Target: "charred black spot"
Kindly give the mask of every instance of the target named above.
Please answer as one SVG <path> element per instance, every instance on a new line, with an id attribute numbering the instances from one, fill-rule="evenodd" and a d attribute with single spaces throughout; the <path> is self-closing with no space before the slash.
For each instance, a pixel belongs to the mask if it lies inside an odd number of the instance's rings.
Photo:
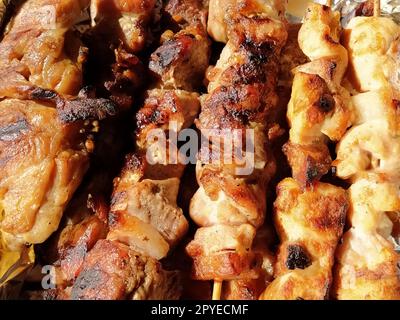
<path id="1" fill-rule="evenodd" d="M 245 50 L 247 54 L 248 59 L 253 62 L 259 65 L 262 64 L 266 63 L 270 60 L 269 59 L 273 53 L 274 49 L 276 46 L 275 42 L 271 40 L 260 43 L 255 43 L 252 39 L 248 38 L 246 38 L 244 42 L 241 45 L 241 49 Z"/>
<path id="2" fill-rule="evenodd" d="M 0 141 L 12 141 L 16 140 L 19 136 L 29 129 L 29 125 L 26 119 L 20 119 L 15 122 L 4 127 L 0 127 Z"/>
<path id="3" fill-rule="evenodd" d="M 319 109 L 325 113 L 327 113 L 333 110 L 335 106 L 335 101 L 331 95 L 329 94 L 324 94 L 319 100 L 317 105 Z"/>
<path id="4" fill-rule="evenodd" d="M 244 84 L 261 83 L 266 82 L 266 73 L 263 68 L 260 68 L 260 66 L 250 61 L 250 62 L 241 65 L 239 69 L 238 68 L 238 72 L 237 76 L 233 79 L 234 84 L 242 83 Z"/>
<path id="5" fill-rule="evenodd" d="M 287 248 L 288 254 L 286 262 L 286 266 L 289 270 L 300 269 L 304 269 L 310 266 L 311 264 L 311 260 L 308 255 L 306 249 L 299 245 L 289 245 Z"/>

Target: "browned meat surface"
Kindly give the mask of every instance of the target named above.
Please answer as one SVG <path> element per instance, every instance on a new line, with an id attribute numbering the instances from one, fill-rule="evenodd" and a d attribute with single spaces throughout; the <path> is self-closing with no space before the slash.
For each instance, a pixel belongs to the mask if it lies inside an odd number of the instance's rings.
<path id="1" fill-rule="evenodd" d="M 145 300 L 170 299 L 176 299 L 179 295 L 179 287 L 176 273 L 163 271 L 159 262 L 153 259 L 139 254 L 128 247 L 120 243 L 106 240 L 100 240 L 90 252 L 84 262 L 83 268 L 73 286 L 70 295 L 71 299 L 117 300 L 122 299 Z"/>
<path id="2" fill-rule="evenodd" d="M 57 229 L 64 211 L 73 194 L 81 182 L 88 167 L 88 156 L 94 147 L 91 132 L 93 124 L 89 119 L 101 119 L 115 111 L 115 105 L 106 99 L 96 99 L 93 92 L 87 88 L 83 88 L 83 66 L 87 53 L 78 36 L 71 30 L 82 17 L 82 13 L 89 5 L 89 1 L 56 0 L 31 0 L 23 3 L 18 9 L 16 15 L 8 25 L 6 34 L 0 43 L 0 153 L 2 169 L 0 175 L 0 202 L 4 217 L 0 225 L 0 230 L 10 249 L 17 249 L 23 244 L 42 243 Z"/>

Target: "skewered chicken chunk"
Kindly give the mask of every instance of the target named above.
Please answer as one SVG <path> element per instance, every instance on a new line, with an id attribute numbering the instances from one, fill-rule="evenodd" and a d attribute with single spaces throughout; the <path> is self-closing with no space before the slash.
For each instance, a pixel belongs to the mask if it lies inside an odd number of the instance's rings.
<path id="1" fill-rule="evenodd" d="M 400 289 L 399 266 L 400 256 L 398 250 L 398 239 L 394 232 L 397 227 L 399 215 L 399 193 L 400 181 L 398 159 L 400 144 L 398 129 L 399 118 L 397 112 L 399 97 L 399 89 L 398 76 L 400 27 L 388 18 L 356 17 L 351 20 L 345 31 L 345 44 L 350 54 L 351 67 L 349 73 L 349 81 L 357 93 L 352 97 L 354 108 L 354 124 L 339 144 L 337 150 L 338 155 L 335 162 L 338 176 L 353 183 L 350 189 L 351 207 L 349 218 L 351 229 L 346 233 L 337 253 L 338 263 L 335 282 L 335 296 L 339 299 L 400 299 Z"/>
<path id="2" fill-rule="evenodd" d="M 208 74 L 209 83 L 208 94 L 202 97 L 202 110 L 197 125 L 202 131 L 211 130 L 210 145 L 204 146 L 200 152 L 197 168 L 197 178 L 200 188 L 191 201 L 190 214 L 194 221 L 201 226 L 194 239 L 185 249 L 194 260 L 193 273 L 194 277 L 199 280 L 252 279 L 260 277 L 257 271 L 253 269 L 255 256 L 251 249 L 257 229 L 263 224 L 266 206 L 265 200 L 266 186 L 275 170 L 274 162 L 269 152 L 268 130 L 273 125 L 268 122 L 268 117 L 273 111 L 277 103 L 276 87 L 278 68 L 278 59 L 287 37 L 286 26 L 280 10 L 282 3 L 272 6 L 276 2 L 237 1 L 235 5 L 227 9 L 227 36 L 229 40 L 222 52 L 218 63 Z M 230 134 L 234 143 L 241 139 L 231 134 L 236 129 L 243 134 L 247 129 L 253 133 L 254 159 L 250 172 L 242 174 L 237 170 L 243 166 L 233 154 L 230 159 L 231 164 L 224 161 L 212 161 L 214 152 L 230 154 L 215 142 L 215 137 L 224 142 Z M 216 21 L 210 20 L 209 29 Z M 210 3 L 210 11 L 216 3 Z M 240 151 L 246 155 L 243 145 Z"/>
<path id="3" fill-rule="evenodd" d="M 281 241 L 275 273 L 275 279 L 267 288 L 261 298 L 266 300 L 273 299 L 324 299 L 329 296 L 329 291 L 332 278 L 331 272 L 334 261 L 334 255 L 337 244 L 342 234 L 347 210 L 349 204 L 346 193 L 343 189 L 324 183 L 318 183 L 312 189 L 302 190 L 300 185 L 293 178 L 288 178 L 280 183 L 278 187 L 278 195 L 275 205 L 275 216 L 276 226 Z"/>
<path id="4" fill-rule="evenodd" d="M 293 177 L 304 186 L 310 185 L 314 181 L 318 180 L 330 170 L 331 159 L 327 145 L 328 140 L 339 141 L 351 123 L 351 113 L 350 94 L 340 85 L 347 67 L 348 59 L 346 49 L 339 44 L 340 32 L 339 13 L 331 11 L 329 7 L 314 4 L 310 6 L 304 23 L 299 33 L 299 44 L 304 53 L 310 58 L 311 62 L 297 68 L 293 84 L 292 97 L 288 107 L 288 117 L 291 128 L 290 133 L 290 141 L 285 147 L 285 152 L 293 171 Z"/>
<path id="5" fill-rule="evenodd" d="M 400 299 L 400 282 L 398 272 L 399 255 L 394 249 L 392 234 L 393 224 L 388 213 L 393 212 L 396 216 L 400 208 L 400 200 L 398 194 L 398 186 L 382 181 L 370 179 L 359 179 L 350 189 L 352 209 L 349 217 L 352 227 L 344 236 L 343 244 L 339 246 L 338 255 L 339 265 L 337 270 L 335 291 L 338 299 L 393 299 Z"/>

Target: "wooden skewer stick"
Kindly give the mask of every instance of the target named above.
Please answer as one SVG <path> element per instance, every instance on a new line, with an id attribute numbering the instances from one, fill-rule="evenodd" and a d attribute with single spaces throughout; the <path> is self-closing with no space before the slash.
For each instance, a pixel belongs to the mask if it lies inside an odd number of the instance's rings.
<path id="1" fill-rule="evenodd" d="M 212 299 L 213 300 L 220 300 L 221 298 L 222 281 L 216 280 L 214 280 L 213 290 Z"/>
<path id="2" fill-rule="evenodd" d="M 381 5 L 380 0 L 374 0 L 374 17 L 379 17 L 381 14 Z"/>
<path id="3" fill-rule="evenodd" d="M 332 3 L 333 5 L 332 0 L 326 0 L 326 5 L 330 7 L 332 7 Z"/>

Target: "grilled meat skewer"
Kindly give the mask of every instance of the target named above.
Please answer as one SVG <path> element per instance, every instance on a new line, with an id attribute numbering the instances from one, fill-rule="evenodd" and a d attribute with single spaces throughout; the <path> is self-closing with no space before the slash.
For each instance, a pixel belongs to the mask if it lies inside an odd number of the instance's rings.
<path id="1" fill-rule="evenodd" d="M 278 59 L 287 37 L 286 26 L 280 6 L 274 6 L 275 1 L 231 1 L 225 10 L 219 10 L 219 21 L 226 21 L 228 41 L 217 64 L 208 74 L 209 83 L 208 94 L 202 97 L 202 111 L 196 125 L 202 130 L 212 130 L 212 137 L 223 141 L 227 131 L 231 134 L 236 129 L 243 134 L 248 129 L 254 133 L 254 167 L 250 175 L 239 175 L 236 170 L 241 167 L 232 156 L 232 164 L 224 164 L 224 159 L 218 163 L 209 158 L 213 150 L 225 152 L 216 143 L 204 146 L 200 152 L 197 168 L 197 179 L 200 187 L 191 202 L 190 213 L 193 220 L 200 226 L 193 241 L 187 246 L 186 250 L 193 260 L 193 278 L 200 280 L 234 280 L 257 279 L 259 270 L 253 269 L 254 253 L 251 249 L 256 232 L 263 224 L 266 207 L 266 186 L 275 170 L 274 160 L 269 151 L 269 130 L 273 125 L 268 120 L 276 107 L 277 101 L 276 89 L 278 70 Z M 208 28 L 219 28 L 219 24 L 211 19 Z M 218 5 L 218 1 L 210 1 L 210 11 Z M 245 155 L 244 147 L 239 151 Z M 270 14 L 271 8 L 275 14 Z"/>
<path id="2" fill-rule="evenodd" d="M 328 137 L 334 140 L 338 140 L 350 124 L 350 94 L 340 85 L 347 66 L 347 51 L 339 44 L 340 32 L 340 16 L 328 7 L 315 4 L 311 4 L 299 33 L 299 45 L 312 62 L 296 68 L 293 82 L 292 95 L 288 108 L 288 116 L 291 126 L 289 142 L 284 148 L 293 172 L 293 178 L 288 178 L 279 183 L 277 190 L 277 198 L 274 206 L 276 227 L 281 242 L 279 247 L 274 279 L 261 296 L 264 300 L 285 299 L 328 299 L 330 292 L 335 251 L 342 234 L 349 202 L 345 190 L 330 184 L 318 182 L 320 178 L 329 170 L 331 161 L 326 143 Z"/>
<path id="3" fill-rule="evenodd" d="M 82 270 L 70 290 L 69 297 L 76 299 L 162 299 L 176 299 L 181 294 L 176 272 L 164 271 L 158 260 L 165 257 L 187 231 L 188 225 L 182 211 L 176 203 L 180 180 L 184 169 L 184 164 L 170 162 L 169 153 L 164 157 L 159 158 L 157 163 L 150 163 L 148 156 L 155 160 L 158 153 L 152 153 L 154 141 L 150 140 L 149 135 L 156 128 L 166 133 L 172 124 L 177 125 L 173 129 L 177 133 L 191 125 L 196 117 L 199 109 L 198 93 L 185 90 L 197 89 L 208 65 L 209 51 L 209 42 L 205 29 L 205 12 L 200 1 L 190 1 L 170 0 L 164 9 L 174 19 L 180 30 L 174 34 L 168 31 L 163 35 L 164 41 L 151 57 L 149 67 L 158 80 L 156 88 L 147 91 L 144 103 L 137 114 L 136 151 L 126 157 L 126 163 L 120 176 L 116 179 L 109 214 L 109 232 L 106 240 L 100 240 L 88 254 L 83 264 Z M 120 290 L 99 290 L 110 281 L 115 284 L 124 283 Z M 103 261 L 102 256 L 109 250 L 113 251 L 112 260 Z M 185 19 L 185 14 L 189 9 L 196 14 L 188 20 Z M 98 273 L 102 275 L 98 281 L 92 281 L 92 275 Z M 167 138 L 165 141 L 167 148 L 174 142 Z"/>

